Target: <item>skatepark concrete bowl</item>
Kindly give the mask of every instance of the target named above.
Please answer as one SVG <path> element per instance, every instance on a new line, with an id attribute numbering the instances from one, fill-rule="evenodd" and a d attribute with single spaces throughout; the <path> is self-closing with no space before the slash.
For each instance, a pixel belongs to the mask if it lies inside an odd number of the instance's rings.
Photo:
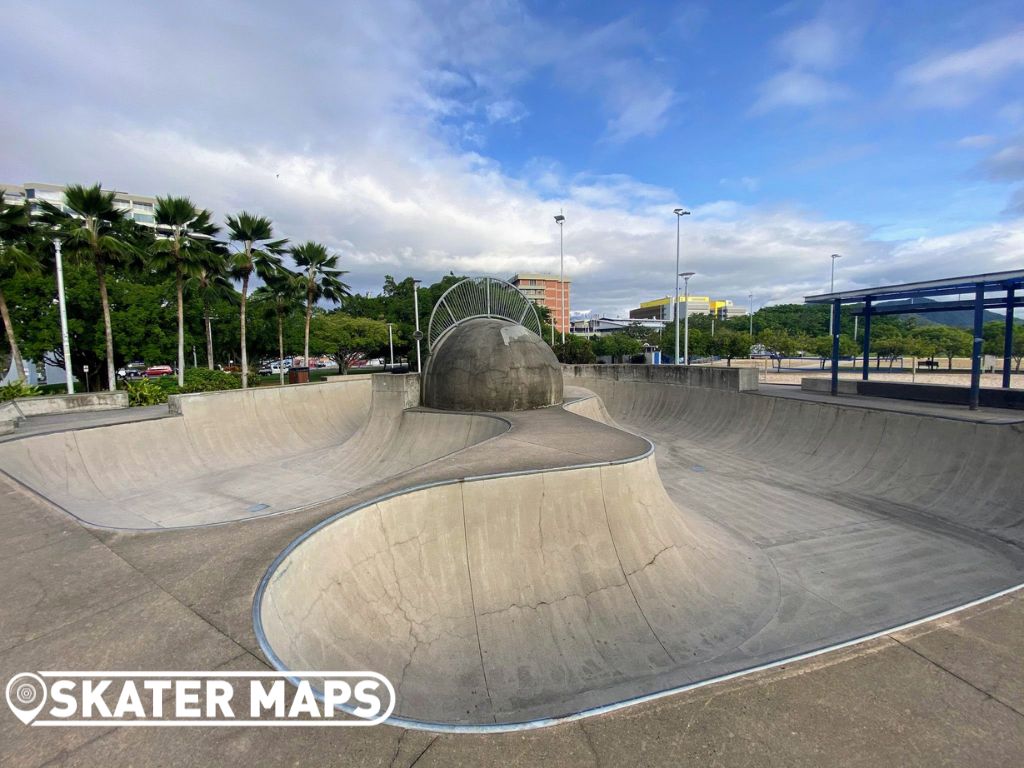
<path id="1" fill-rule="evenodd" d="M 331 499 L 453 453 L 508 430 L 508 422 L 488 416 L 418 411 L 419 387 L 417 376 L 353 376 L 329 383 L 172 396 L 172 415 L 159 419 L 36 435 L 0 443 L 0 470 L 83 521 L 100 528 L 161 529 L 219 524 L 328 504 Z"/>
<path id="2" fill-rule="evenodd" d="M 494 412 L 526 410 L 560 404 L 563 397 L 563 381 L 559 364 L 550 347 L 534 333 L 521 325 L 504 319 L 483 317 L 472 319 L 454 326 L 443 335 L 432 351 L 424 378 L 424 405 L 445 410 Z"/>
<path id="3" fill-rule="evenodd" d="M 397 689 L 396 724 L 433 730 L 505 730 L 542 726 L 603 711 L 840 646 L 1015 588 L 1024 580 L 1024 494 L 1018 470 L 1024 457 L 1023 427 L 748 393 L 738 372 L 628 366 L 567 367 L 567 405 L 518 415 L 511 430 L 466 455 L 492 453 L 492 472 L 423 482 L 341 510 L 299 537 L 272 563 L 258 589 L 253 609 L 257 637 L 267 658 L 279 669 L 372 669 L 386 675 Z M 586 445 L 589 455 L 554 466 L 512 467 L 519 431 L 532 446 L 559 445 L 563 456 Z M 556 424 L 547 432 L 528 432 L 542 423 Z M 620 447 L 603 459 L 601 445 Z M 631 443 L 630 431 L 650 439 Z"/>

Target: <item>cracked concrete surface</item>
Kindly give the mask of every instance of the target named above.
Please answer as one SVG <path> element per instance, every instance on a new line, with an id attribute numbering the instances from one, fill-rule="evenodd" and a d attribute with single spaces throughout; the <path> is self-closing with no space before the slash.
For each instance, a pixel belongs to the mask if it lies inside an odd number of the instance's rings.
<path id="1" fill-rule="evenodd" d="M 1001 510 L 1019 509 L 1022 494 L 1006 468 L 1024 456 L 1021 431 L 1009 424 L 979 437 L 977 423 L 893 413 L 850 411 L 824 402 L 790 402 L 741 392 L 616 379 L 599 367 L 573 380 L 603 395 L 601 400 L 575 389 L 569 409 L 592 419 L 574 424 L 575 444 L 593 444 L 587 433 L 592 426 L 624 424 L 653 438 L 655 458 L 638 453 L 616 464 L 483 479 L 402 493 L 332 522 L 292 551 L 267 586 L 262 623 L 267 640 L 287 668 L 372 667 L 400 682 L 397 715 L 413 721 L 451 725 L 499 725 L 566 716 L 745 669 L 899 625 L 1024 581 L 1024 551 L 1014 539 L 1021 515 L 994 529 L 990 508 L 965 507 L 954 481 L 981 487 L 962 466 L 987 467 Z M 428 541 L 403 535 L 400 560 L 387 521 L 435 533 Z M 415 621 L 434 628 L 426 645 L 407 614 L 411 594 L 422 612 Z M 345 565 L 366 551 L 377 553 L 384 570 Z M 407 619 L 397 629 L 382 620 L 398 612 Z M 932 459 L 919 455 L 938 444 L 948 446 Z M 379 517 L 384 528 L 370 532 L 368 520 Z"/>
<path id="2" fill-rule="evenodd" d="M 1023 599 L 1018 595 L 822 657 L 583 721 L 527 733 L 466 736 L 432 734 L 386 726 L 370 729 L 118 729 L 36 729 L 23 727 L 10 713 L 0 716 L 0 765 L 243 765 L 305 762 L 328 765 L 745 765 L 1013 765 L 1024 751 Z M 295 537 L 338 510 L 420 482 L 478 476 L 499 467 L 526 470 L 629 457 L 643 450 L 626 434 L 594 422 L 581 434 L 580 417 L 558 409 L 513 418 L 512 432 L 318 507 L 205 529 L 116 532 L 87 528 L 0 476 L 0 522 L 4 531 L 0 569 L 0 678 L 31 669 L 264 669 L 249 620 L 253 590 L 268 564 Z M 778 463 L 796 468 L 776 473 L 764 441 L 747 449 L 743 432 L 729 446 L 726 425 L 707 425 L 699 401 L 685 418 L 670 410 L 659 423 L 657 409 L 675 405 L 653 396 L 644 402 L 649 418 L 618 395 L 609 397 L 616 419 L 655 438 L 660 475 L 674 504 L 692 507 L 692 521 L 709 520 L 764 553 L 783 586 L 769 622 L 738 647 L 748 655 L 783 646 L 785 634 L 850 621 L 852 616 L 878 620 L 915 610 L 914 599 L 932 605 L 990 582 L 1013 537 L 1012 525 L 990 534 L 974 519 L 956 515 L 954 489 L 933 507 L 908 505 L 909 487 L 890 500 L 884 487 L 836 487 L 814 475 L 841 437 L 856 434 L 826 403 L 807 408 L 806 430 L 834 423 L 800 462 L 780 451 Z M 431 526 L 388 529 L 396 558 L 381 565 L 401 577 L 401 590 L 389 580 L 389 599 L 399 596 L 410 618 L 420 623 L 436 609 L 409 590 L 431 561 L 420 541 Z M 537 538 L 561 523 L 545 487 L 546 504 L 530 535 Z M 753 429 L 786 412 L 742 412 L 734 404 L 735 419 Z M 881 401 L 862 417 L 866 424 L 883 412 L 906 416 L 901 406 Z M 1014 454 L 969 466 L 1011 472 Z M 914 481 L 898 458 L 878 457 L 870 471 L 889 466 Z M 570 404 L 571 409 L 599 417 L 605 410 L 599 400 Z M 871 437 L 862 431 L 855 460 L 871 454 Z M 985 479 L 972 483 L 969 471 L 958 480 L 984 492 Z M 1009 477 L 1001 490 L 1020 507 Z M 1013 520 L 1012 502 L 994 519 Z M 1003 451 L 1015 451 L 1013 440 L 995 439 Z M 685 423 L 691 434 L 660 429 Z M 659 571 L 668 551 L 646 570 Z M 964 451 L 965 440 L 943 444 Z M 845 477 L 862 471 L 847 465 Z"/>

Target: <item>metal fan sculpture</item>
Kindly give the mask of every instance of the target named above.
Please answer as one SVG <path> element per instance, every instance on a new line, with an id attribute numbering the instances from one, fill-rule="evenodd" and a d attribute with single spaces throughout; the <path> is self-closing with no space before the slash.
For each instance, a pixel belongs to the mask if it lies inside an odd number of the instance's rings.
<path id="1" fill-rule="evenodd" d="M 464 279 L 447 290 L 436 303 L 430 317 L 427 334 L 428 348 L 432 349 L 447 332 L 458 325 L 475 318 L 487 317 L 504 319 L 524 326 L 538 335 L 542 333 L 541 323 L 534 303 L 513 285 L 505 281 L 488 277 Z"/>

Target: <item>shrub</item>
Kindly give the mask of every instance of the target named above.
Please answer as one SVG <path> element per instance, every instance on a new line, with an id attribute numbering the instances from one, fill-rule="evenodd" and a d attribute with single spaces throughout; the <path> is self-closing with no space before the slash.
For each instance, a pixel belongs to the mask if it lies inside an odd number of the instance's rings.
<path id="1" fill-rule="evenodd" d="M 187 393 L 214 391 L 233 389 L 239 389 L 241 385 L 241 380 L 239 375 L 221 371 L 203 368 L 186 369 L 184 376 L 184 386 L 180 391 Z"/>
<path id="2" fill-rule="evenodd" d="M 40 388 L 36 386 L 27 385 L 20 381 L 14 381 L 6 385 L 0 386 L 0 402 L 8 401 L 13 399 L 40 395 L 42 392 Z"/>
<path id="3" fill-rule="evenodd" d="M 258 387 L 262 381 L 257 369 L 249 370 L 247 382 L 249 387 Z"/>
<path id="4" fill-rule="evenodd" d="M 165 392 L 169 395 L 172 394 L 177 394 L 182 391 L 177 382 L 176 377 L 166 376 L 155 379 L 149 379 L 152 381 Z"/>
<path id="5" fill-rule="evenodd" d="M 128 394 L 130 407 L 154 405 L 167 402 L 169 392 L 167 388 L 149 379 L 126 382 L 124 387 Z"/>

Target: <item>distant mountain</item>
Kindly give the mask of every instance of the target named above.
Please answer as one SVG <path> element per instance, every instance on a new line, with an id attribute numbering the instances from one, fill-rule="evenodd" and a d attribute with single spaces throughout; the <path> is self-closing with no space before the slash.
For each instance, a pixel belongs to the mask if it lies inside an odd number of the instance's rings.
<path id="1" fill-rule="evenodd" d="M 919 326 L 936 325 L 943 325 L 961 328 L 969 330 L 973 328 L 973 310 L 952 310 L 923 313 L 911 313 L 902 317 L 912 317 Z M 1003 322 L 1005 318 L 1003 314 L 985 310 L 984 315 L 984 322 L 998 321 Z M 909 298 L 886 302 L 880 302 L 875 306 L 889 306 L 912 303 Z M 943 303 L 932 299 L 917 299 L 912 302 L 918 305 Z M 1018 308 L 1015 319 L 1015 326 L 1024 322 L 1024 318 L 1020 317 L 1022 313 Z"/>

